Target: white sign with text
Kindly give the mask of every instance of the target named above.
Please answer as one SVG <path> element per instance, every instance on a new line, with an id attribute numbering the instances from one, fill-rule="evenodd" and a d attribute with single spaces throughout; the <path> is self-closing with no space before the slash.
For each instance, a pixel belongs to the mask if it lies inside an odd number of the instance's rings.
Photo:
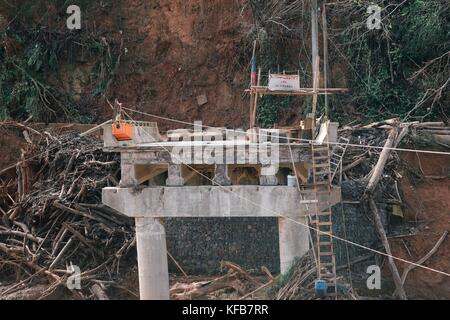
<path id="1" fill-rule="evenodd" d="M 270 74 L 269 77 L 269 84 L 268 86 L 270 91 L 299 91 L 300 89 L 300 82 L 299 75 L 292 75 L 274 74 Z"/>

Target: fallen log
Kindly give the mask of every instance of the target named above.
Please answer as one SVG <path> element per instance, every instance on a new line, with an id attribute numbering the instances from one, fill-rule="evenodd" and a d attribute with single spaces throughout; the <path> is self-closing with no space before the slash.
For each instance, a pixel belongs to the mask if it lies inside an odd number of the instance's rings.
<path id="1" fill-rule="evenodd" d="M 374 122 L 368 125 L 362 127 L 363 129 L 378 128 L 384 126 L 397 126 L 398 124 L 398 119 L 394 118 L 386 120 L 379 122 Z"/>
<path id="2" fill-rule="evenodd" d="M 403 300 L 407 299 L 401 280 L 397 266 L 395 264 L 385 230 L 382 223 L 377 206 L 373 197 L 374 191 L 380 180 L 387 161 L 391 153 L 392 147 L 398 145 L 401 139 L 406 135 L 403 128 L 402 133 L 398 136 L 398 127 L 394 126 L 391 130 L 375 167 L 372 172 L 363 197 L 368 198 L 370 208 L 372 212 L 373 220 L 374 224 L 388 257 L 388 265 L 391 271 L 395 286 L 396 286 L 396 293 L 399 298 Z"/>
<path id="3" fill-rule="evenodd" d="M 396 293 L 401 300 L 408 300 L 405 292 L 403 286 L 399 273 L 398 269 L 395 264 L 387 237 L 380 217 L 378 209 L 372 197 L 369 200 L 370 207 L 373 215 L 374 221 L 375 226 L 379 235 L 379 237 L 385 249 L 387 255 L 388 261 L 388 265 L 391 271 L 396 289 Z"/>
<path id="4" fill-rule="evenodd" d="M 177 284 L 170 290 L 172 298 L 178 300 L 190 300 L 198 298 L 203 297 L 209 294 L 226 288 L 236 288 L 237 286 L 234 282 L 237 280 L 235 271 L 231 273 L 226 275 L 218 278 L 211 281 L 206 281 L 189 284 Z"/>
<path id="5" fill-rule="evenodd" d="M 370 195 L 372 194 L 380 179 L 387 161 L 391 152 L 391 149 L 396 142 L 398 131 L 398 127 L 392 128 L 386 141 L 377 163 L 370 176 L 370 178 L 366 188 L 365 194 Z"/>
<path id="6" fill-rule="evenodd" d="M 342 173 L 343 173 L 353 168 L 366 161 L 367 158 L 364 156 L 359 158 L 353 162 L 347 165 L 342 168 Z"/>
<path id="7" fill-rule="evenodd" d="M 443 129 L 424 129 L 420 131 L 426 133 L 430 134 L 445 135 L 450 135 L 450 129 L 446 128 L 441 128 Z"/>
<path id="8" fill-rule="evenodd" d="M 444 127 L 445 125 L 445 123 L 443 122 L 424 122 L 420 123 L 416 123 L 412 124 L 412 128 L 416 128 L 418 129 L 423 128 L 427 128 Z"/>
<path id="9" fill-rule="evenodd" d="M 450 135 L 432 134 L 434 135 L 432 135 L 435 141 L 441 145 L 445 147 L 450 148 Z"/>
<path id="10" fill-rule="evenodd" d="M 257 285 L 259 285 L 263 284 L 252 277 L 244 270 L 239 266 L 235 264 L 228 261 L 222 261 L 221 264 L 221 268 L 223 268 L 225 267 L 236 272 L 236 273 L 240 274 L 247 280 Z"/>

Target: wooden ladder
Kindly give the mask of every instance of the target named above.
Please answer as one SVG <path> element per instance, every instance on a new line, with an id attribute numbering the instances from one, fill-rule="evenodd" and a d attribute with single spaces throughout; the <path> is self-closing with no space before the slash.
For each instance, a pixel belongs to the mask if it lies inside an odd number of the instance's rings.
<path id="1" fill-rule="evenodd" d="M 348 147 L 350 140 L 344 137 L 340 137 L 338 143 L 334 147 L 330 157 L 331 177 L 331 182 L 333 181 L 337 174 L 339 170 L 342 170 L 343 159 Z"/>
<path id="2" fill-rule="evenodd" d="M 331 178 L 332 174 L 330 160 L 330 152 L 328 144 L 320 145 L 314 145 L 314 142 L 311 147 L 312 161 L 312 184 L 308 185 L 311 190 L 302 190 L 310 196 L 311 210 L 307 210 L 311 217 L 310 221 L 312 225 L 316 230 L 316 243 L 317 273 L 318 279 L 325 280 L 330 288 L 334 291 L 335 296 L 337 292 L 335 255 L 334 253 L 332 233 L 331 188 Z"/>

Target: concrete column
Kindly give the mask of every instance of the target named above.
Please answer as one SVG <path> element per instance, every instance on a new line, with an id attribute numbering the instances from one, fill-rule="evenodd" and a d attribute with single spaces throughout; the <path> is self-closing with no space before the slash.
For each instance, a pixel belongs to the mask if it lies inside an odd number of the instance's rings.
<path id="1" fill-rule="evenodd" d="M 156 218 L 136 218 L 136 234 L 138 261 L 140 296 L 140 300 L 169 300 L 169 278 L 167 258 L 166 236 L 164 227 Z"/>
<path id="2" fill-rule="evenodd" d="M 279 240 L 280 262 L 280 268 L 281 274 L 286 274 L 290 269 L 295 261 L 296 258 L 300 258 L 308 252 L 310 248 L 308 235 L 309 229 L 303 225 L 295 223 L 294 221 L 284 218 L 278 218 L 279 230 Z M 295 220 L 307 225 L 307 221 L 304 217 L 295 219 Z"/>
<path id="3" fill-rule="evenodd" d="M 328 126 L 328 142 L 332 143 L 337 142 L 338 142 L 338 131 L 339 123 L 335 122 L 330 122 Z"/>
<path id="4" fill-rule="evenodd" d="M 182 175 L 182 165 L 180 164 L 169 164 L 168 169 L 168 177 L 166 181 L 166 185 L 169 186 L 183 186 L 184 184 L 184 179 Z"/>
<path id="5" fill-rule="evenodd" d="M 278 181 L 277 174 L 279 169 L 279 165 L 263 165 L 261 169 L 260 181 L 260 185 L 267 186 L 274 186 L 278 185 Z"/>
<path id="6" fill-rule="evenodd" d="M 137 185 L 138 185 L 138 181 L 136 178 L 136 169 L 134 164 L 127 163 L 123 161 L 121 163 L 121 174 L 120 187 L 122 188 L 126 188 L 133 187 Z"/>
<path id="7" fill-rule="evenodd" d="M 231 185 L 231 181 L 228 175 L 228 166 L 225 164 L 215 165 L 215 175 L 213 181 L 217 183 L 222 186 L 229 186 Z"/>

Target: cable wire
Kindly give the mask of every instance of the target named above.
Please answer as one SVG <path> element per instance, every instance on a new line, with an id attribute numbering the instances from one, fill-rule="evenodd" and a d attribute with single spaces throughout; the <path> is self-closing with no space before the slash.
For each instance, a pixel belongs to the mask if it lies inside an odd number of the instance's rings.
<path id="1" fill-rule="evenodd" d="M 348 240 L 320 230 L 307 224 L 298 221 L 290 217 L 282 215 L 275 211 L 264 207 L 257 203 L 240 195 L 225 187 L 220 184 L 202 173 L 194 168 L 190 165 L 182 162 L 180 158 L 178 161 L 197 173 L 217 186 L 227 192 L 239 198 L 276 216 L 290 221 L 300 226 L 308 228 L 312 230 L 321 234 L 329 236 L 337 240 L 345 242 L 349 244 L 372 252 L 386 257 L 389 257 L 395 260 L 412 265 L 418 268 L 420 268 L 437 273 L 441 274 L 445 276 L 450 277 L 450 273 L 439 270 L 432 268 L 401 258 L 397 257 L 375 249 L 362 245 L 353 241 Z M 130 119 L 134 123 L 139 127 L 139 123 L 131 118 L 129 114 L 124 111 L 124 112 Z M 170 151 L 161 144 L 160 143 L 160 147 L 166 150 L 170 155 Z M 148 132 L 144 131 L 150 138 L 151 136 Z M 158 144 L 157 142 L 154 144 Z"/>

